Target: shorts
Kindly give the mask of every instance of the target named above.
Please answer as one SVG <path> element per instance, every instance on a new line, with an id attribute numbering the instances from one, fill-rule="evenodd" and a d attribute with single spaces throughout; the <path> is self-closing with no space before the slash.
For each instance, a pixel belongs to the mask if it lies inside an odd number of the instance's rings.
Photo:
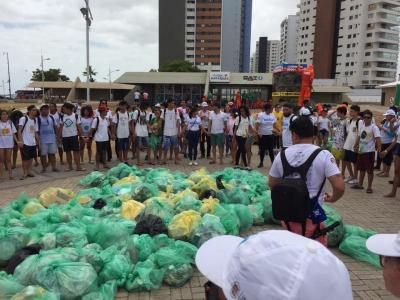
<path id="1" fill-rule="evenodd" d="M 394 149 L 392 149 L 392 150 L 388 152 L 382 160 L 382 161 L 385 165 L 389 166 L 391 165 L 393 161 Z M 388 144 L 382 144 L 382 151 L 384 151 L 388 149 L 391 144 L 390 143 Z M 396 149 L 398 144 L 397 143 L 395 148 Z"/>
<path id="2" fill-rule="evenodd" d="M 369 173 L 367 174 L 372 174 L 374 170 L 375 156 L 375 152 L 368 152 L 370 153 L 366 153 L 358 154 L 357 161 L 357 167 L 359 171 L 363 171 Z"/>
<path id="3" fill-rule="evenodd" d="M 357 163 L 357 158 L 358 154 L 355 152 L 349 150 L 345 150 L 343 161 L 353 163 Z"/>
<path id="4" fill-rule="evenodd" d="M 395 147 L 393 155 L 394 154 L 396 156 L 400 156 L 400 143 L 397 143 Z"/>
<path id="5" fill-rule="evenodd" d="M 65 152 L 72 152 L 70 151 L 76 152 L 80 151 L 78 136 L 74 136 L 70 137 L 63 137 L 62 140 L 63 148 Z"/>
<path id="6" fill-rule="evenodd" d="M 335 148 L 332 148 L 331 152 L 333 156 L 334 156 L 336 160 L 342 160 L 344 159 L 345 151 L 343 150 L 339 150 Z"/>
<path id="7" fill-rule="evenodd" d="M 117 151 L 125 151 L 129 150 L 129 138 L 118 138 L 116 142 L 116 147 Z"/>
<path id="8" fill-rule="evenodd" d="M 255 138 L 254 136 L 248 136 L 246 140 L 246 146 L 252 146 L 254 144 Z"/>
<path id="9" fill-rule="evenodd" d="M 109 143 L 108 141 L 98 142 L 96 140 L 96 149 L 97 153 L 107 152 L 108 150 L 108 143 Z"/>
<path id="10" fill-rule="evenodd" d="M 58 149 L 57 143 L 41 143 L 40 146 L 40 155 L 43 156 L 49 155 L 53 155 L 57 153 Z"/>
<path id="11" fill-rule="evenodd" d="M 319 131 L 319 135 L 323 137 L 327 137 L 329 135 L 329 131 L 325 129 L 323 129 Z"/>
<path id="12" fill-rule="evenodd" d="M 23 161 L 27 161 L 31 160 L 35 158 L 37 158 L 37 150 L 36 146 L 31 146 L 23 145 L 23 148 L 21 152 L 22 159 Z"/>
<path id="13" fill-rule="evenodd" d="M 137 136 L 136 139 L 136 144 L 139 148 L 140 149 L 144 149 L 148 147 L 148 137 L 141 137 Z"/>
<path id="14" fill-rule="evenodd" d="M 214 146 L 223 147 L 224 145 L 224 141 L 225 137 L 224 133 L 219 133 L 221 134 L 211 134 L 210 139 L 211 141 L 211 145 Z"/>
<path id="15" fill-rule="evenodd" d="M 167 151 L 170 147 L 174 147 L 172 148 L 177 149 L 179 146 L 178 140 L 177 136 L 164 136 L 163 139 L 163 147 L 164 151 Z"/>
<path id="16" fill-rule="evenodd" d="M 314 136 L 318 136 L 318 127 L 316 126 L 314 126 L 313 134 Z"/>

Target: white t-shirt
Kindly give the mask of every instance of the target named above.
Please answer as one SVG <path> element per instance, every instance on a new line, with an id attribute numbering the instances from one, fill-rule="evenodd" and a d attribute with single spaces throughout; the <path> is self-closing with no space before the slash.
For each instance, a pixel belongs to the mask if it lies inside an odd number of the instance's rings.
<path id="1" fill-rule="evenodd" d="M 331 123 L 329 119 L 330 118 L 319 116 L 318 119 L 317 123 L 319 127 L 320 132 L 321 130 L 325 130 L 329 132 L 330 132 L 330 129 Z"/>
<path id="2" fill-rule="evenodd" d="M 381 137 L 379 128 L 374 124 L 367 126 L 363 123 L 359 125 L 359 134 L 358 134 L 360 138 L 359 147 L 359 153 L 366 153 L 375 152 L 375 139 Z"/>
<path id="3" fill-rule="evenodd" d="M 290 124 L 297 118 L 296 116 L 292 114 L 291 116 L 287 117 L 283 117 L 282 136 L 282 143 L 284 148 L 287 148 L 293 145 L 292 137 L 292 133 L 290 130 Z"/>
<path id="4" fill-rule="evenodd" d="M 112 123 L 113 122 L 117 127 L 116 134 L 118 139 L 124 139 L 129 137 L 130 133 L 129 125 L 130 125 L 131 118 L 127 112 L 124 113 L 118 112 L 114 115 Z"/>
<path id="5" fill-rule="evenodd" d="M 136 110 L 133 115 L 133 118 L 132 118 L 135 124 L 135 130 L 136 136 L 141 137 L 148 137 L 148 123 L 150 114 L 148 114 L 148 113 Z M 140 112 L 140 116 L 139 114 Z"/>
<path id="6" fill-rule="evenodd" d="M 140 92 L 136 91 L 135 93 L 134 91 L 134 98 L 135 100 L 139 100 L 140 98 L 140 94 L 141 96 Z"/>
<path id="7" fill-rule="evenodd" d="M 0 121 L 0 148 L 3 149 L 9 149 L 14 147 L 14 140 L 13 136 L 17 131 L 13 123 L 9 121 L 4 122 Z"/>
<path id="8" fill-rule="evenodd" d="M 63 123 L 62 136 L 63 137 L 70 137 L 77 136 L 78 134 L 77 125 L 81 124 L 81 122 L 80 117 L 76 117 L 75 113 L 70 114 L 72 115 L 68 115 L 64 114 L 62 119 L 59 121 Z"/>
<path id="9" fill-rule="evenodd" d="M 227 119 L 226 113 L 220 112 L 218 114 L 213 111 L 210 113 L 211 127 L 211 134 L 219 134 L 224 133 L 224 127 L 226 123 Z"/>
<path id="10" fill-rule="evenodd" d="M 93 119 L 94 118 L 83 118 L 82 116 L 81 121 L 81 125 L 83 133 L 83 136 L 87 137 L 88 136 L 92 125 Z"/>
<path id="11" fill-rule="evenodd" d="M 275 117 L 272 113 L 268 114 L 264 113 L 266 112 L 262 112 L 257 115 L 257 123 L 259 124 L 258 133 L 260 135 L 272 135 L 273 133 L 273 126 L 276 121 L 276 119 Z"/>
<path id="12" fill-rule="evenodd" d="M 178 132 L 177 121 L 180 122 L 180 118 L 179 114 L 175 109 L 169 110 L 170 109 L 165 109 L 161 114 L 161 119 L 163 119 L 165 123 L 164 126 L 164 136 L 168 136 L 169 137 L 173 136 L 177 136 Z"/>
<path id="13" fill-rule="evenodd" d="M 22 141 L 24 145 L 29 146 L 36 146 L 36 144 L 35 133 L 38 132 L 38 123 L 36 119 L 32 119 L 27 116 L 25 116 L 20 118 L 19 122 L 19 126 L 25 126 L 24 130 L 22 132 Z M 26 119 L 28 119 L 27 123 Z M 25 124 L 26 121 L 26 126 Z"/>
<path id="14" fill-rule="evenodd" d="M 361 126 L 362 122 L 361 120 L 353 120 L 351 119 L 347 121 L 346 127 L 346 131 L 347 135 L 343 149 L 346 150 L 350 151 L 354 151 L 354 145 L 358 136 L 358 126 L 359 128 Z"/>
<path id="15" fill-rule="evenodd" d="M 187 129 L 189 131 L 199 131 L 200 129 L 200 125 L 202 124 L 201 119 L 199 116 L 194 116 L 191 118 L 187 117 L 186 119 Z"/>
<path id="16" fill-rule="evenodd" d="M 246 138 L 250 136 L 250 126 L 253 126 L 253 121 L 251 117 L 246 118 L 240 117 L 238 116 L 235 121 L 235 126 L 237 126 L 236 136 L 246 137 L 244 138 Z"/>
<path id="17" fill-rule="evenodd" d="M 112 114 L 111 110 L 108 110 L 106 116 L 106 117 L 110 122 L 112 119 Z M 96 109 L 95 114 L 96 117 L 99 117 L 100 115 L 100 113 L 98 109 Z"/>
<path id="18" fill-rule="evenodd" d="M 94 136 L 94 140 L 97 142 L 105 142 L 109 141 L 109 137 L 108 132 L 109 122 L 107 119 L 107 118 L 102 119 L 101 117 L 97 117 L 93 120 L 92 127 L 95 130 L 97 126 L 97 129 Z M 97 123 L 97 122 L 99 122 L 98 126 Z"/>
<path id="19" fill-rule="evenodd" d="M 385 122 L 382 126 L 381 133 L 381 140 L 382 144 L 390 144 L 394 139 L 396 135 L 395 131 L 391 131 L 390 126 L 390 122 L 386 121 Z M 394 128 L 398 127 L 397 126 L 397 123 L 394 123 Z"/>
<path id="20" fill-rule="evenodd" d="M 209 121 L 210 111 L 206 110 L 206 111 L 201 110 L 200 112 L 199 110 L 199 115 L 202 121 L 202 124 L 203 128 L 208 129 Z"/>
<path id="21" fill-rule="evenodd" d="M 49 115 L 53 117 L 54 120 L 57 127 L 61 126 L 60 125 L 60 118 L 61 114 L 58 112 L 57 112 L 53 114 L 50 113 Z"/>
<path id="22" fill-rule="evenodd" d="M 336 164 L 335 158 L 333 156 L 329 151 L 323 150 L 316 158 L 311 166 L 307 175 L 307 185 L 309 192 L 311 198 L 316 196 L 325 178 L 328 178 L 335 175 L 340 174 L 340 172 Z M 304 163 L 318 147 L 311 144 L 298 144 L 290 147 L 285 151 L 286 157 L 289 164 L 294 167 L 298 167 Z M 275 178 L 282 178 L 283 174 L 283 169 L 281 157 L 281 152 L 276 157 L 271 168 L 269 175 Z M 319 203 L 323 204 L 325 189 L 323 187 L 319 199 Z"/>

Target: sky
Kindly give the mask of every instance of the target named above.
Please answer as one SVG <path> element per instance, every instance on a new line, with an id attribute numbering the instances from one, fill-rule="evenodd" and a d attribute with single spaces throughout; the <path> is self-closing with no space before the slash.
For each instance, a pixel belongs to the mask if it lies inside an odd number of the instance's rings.
<path id="1" fill-rule="evenodd" d="M 9 52 L 12 93 L 28 85 L 33 70 L 40 67 L 42 52 L 45 59 L 50 58 L 44 62 L 44 68 L 61 68 L 63 74 L 68 75 L 72 81 L 79 75 L 83 81 L 82 73 L 86 66 L 85 29 L 85 22 L 79 9 L 84 6 L 84 0 L 15 0 L 11 1 L 1 1 L 0 10 L 0 93 L 3 94 L 2 79 L 8 89 L 7 62 L 4 52 Z M 153 68 L 158 68 L 158 0 L 89 0 L 94 20 L 90 31 L 90 63 L 97 73 L 96 81 L 108 81 L 108 69 L 120 71 L 112 73 L 112 80 L 129 71 L 148 71 Z M 296 13 L 298 0 L 253 0 L 252 47 L 253 53 L 256 41 L 261 36 L 266 36 L 270 39 L 279 39 L 280 33 L 280 23 L 287 15 Z"/>

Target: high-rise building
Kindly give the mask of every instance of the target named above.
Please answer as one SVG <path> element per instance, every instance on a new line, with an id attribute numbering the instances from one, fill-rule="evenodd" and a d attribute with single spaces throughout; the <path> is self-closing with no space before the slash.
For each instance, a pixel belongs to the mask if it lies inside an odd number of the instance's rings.
<path id="1" fill-rule="evenodd" d="M 258 42 L 257 44 L 257 48 L 256 53 L 258 53 L 257 66 L 257 72 L 264 73 L 268 72 L 267 71 L 267 62 L 268 42 L 268 38 L 266 37 L 260 37 Z"/>
<path id="2" fill-rule="evenodd" d="M 297 44 L 298 38 L 297 31 L 299 23 L 299 15 L 290 15 L 282 21 L 281 26 L 281 39 L 280 58 L 280 62 L 291 63 L 297 63 Z"/>
<path id="3" fill-rule="evenodd" d="M 201 69 L 210 69 L 218 71 L 248 72 L 250 64 L 250 52 L 252 5 L 252 0 L 175 0 L 169 1 L 159 0 L 159 62 L 160 66 L 174 59 L 184 59 L 192 63 Z"/>
<path id="4" fill-rule="evenodd" d="M 316 78 L 327 78 L 336 79 L 341 83 L 355 87 L 370 88 L 392 81 L 396 79 L 397 63 L 399 48 L 400 0 L 354 0 L 350 1 L 340 0 L 301 0 L 299 15 L 300 19 L 298 35 L 298 56 L 299 63 L 314 64 Z"/>
<path id="5" fill-rule="evenodd" d="M 250 73 L 254 73 L 258 72 L 256 70 L 255 53 L 253 53 L 250 59 L 250 66 L 249 71 Z"/>
<path id="6" fill-rule="evenodd" d="M 273 67 L 279 64 L 280 64 L 280 41 L 278 40 L 270 40 L 269 42 L 268 40 L 267 57 L 267 65 L 266 72 L 271 72 L 273 71 Z"/>

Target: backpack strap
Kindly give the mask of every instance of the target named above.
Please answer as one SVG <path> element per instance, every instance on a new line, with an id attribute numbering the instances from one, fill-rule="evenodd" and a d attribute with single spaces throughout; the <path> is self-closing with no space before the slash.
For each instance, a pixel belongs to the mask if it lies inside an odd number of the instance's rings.
<path id="1" fill-rule="evenodd" d="M 21 133 L 23 133 L 28 121 L 29 116 L 28 118 L 28 116 L 24 116 L 25 119 L 24 124 L 22 128 Z"/>
<path id="2" fill-rule="evenodd" d="M 41 125 L 41 116 L 39 116 L 37 117 L 38 123 L 38 131 L 40 135 Z"/>
<path id="3" fill-rule="evenodd" d="M 319 148 L 314 151 L 306 161 L 301 165 L 297 167 L 294 167 L 289 164 L 286 157 L 285 150 L 281 152 L 281 158 L 283 169 L 283 178 L 284 178 L 294 173 L 298 173 L 305 182 L 306 180 L 307 174 L 312 164 L 318 155 L 322 152 L 322 148 Z"/>

